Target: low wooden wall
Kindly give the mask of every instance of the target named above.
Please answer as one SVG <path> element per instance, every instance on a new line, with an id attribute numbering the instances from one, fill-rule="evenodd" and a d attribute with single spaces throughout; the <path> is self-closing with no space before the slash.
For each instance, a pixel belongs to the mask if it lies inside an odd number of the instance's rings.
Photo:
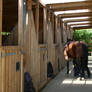
<path id="1" fill-rule="evenodd" d="M 59 71 L 59 69 L 61 69 L 60 57 L 58 56 L 60 56 L 58 50 L 57 46 L 55 49 L 55 71 L 56 75 Z"/>
<path id="2" fill-rule="evenodd" d="M 23 55 L 21 53 L 21 49 L 18 47 L 13 47 L 9 46 L 7 47 L 0 47 L 0 92 L 23 92 Z"/>
<path id="3" fill-rule="evenodd" d="M 39 89 L 41 89 L 47 82 L 47 49 L 45 45 L 40 45 L 39 51 L 40 55 L 40 82 Z"/>
<path id="4" fill-rule="evenodd" d="M 54 46 L 56 47 L 55 50 L 55 66 L 56 70 L 55 68 L 56 72 L 57 73 L 63 69 L 66 65 L 66 61 L 64 59 L 64 55 L 62 49 L 63 47 Z"/>

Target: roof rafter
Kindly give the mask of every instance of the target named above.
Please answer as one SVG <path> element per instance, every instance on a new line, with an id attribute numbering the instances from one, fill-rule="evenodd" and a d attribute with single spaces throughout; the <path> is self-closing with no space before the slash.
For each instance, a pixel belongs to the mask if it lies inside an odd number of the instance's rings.
<path id="1" fill-rule="evenodd" d="M 79 17 L 83 17 L 88 16 L 92 16 L 92 11 L 84 13 L 74 13 L 62 14 L 57 15 L 62 18 L 66 18 Z"/>
<path id="2" fill-rule="evenodd" d="M 82 29 L 88 29 L 92 28 L 92 26 L 86 26 L 84 27 L 74 27 L 73 30 Z"/>
<path id="3" fill-rule="evenodd" d="M 77 24 L 73 24 L 67 26 L 72 26 L 83 25 L 92 25 L 92 22 L 88 23 L 83 23 L 79 24 L 81 23 Z"/>
<path id="4" fill-rule="evenodd" d="M 69 20 L 65 20 L 64 23 L 78 22 L 88 21 L 92 21 L 92 17 L 91 17 L 87 19 L 79 19 Z"/>
<path id="5" fill-rule="evenodd" d="M 92 10 L 92 1 L 91 0 L 89 1 L 78 2 L 74 2 L 70 3 L 72 2 L 68 3 L 64 3 L 52 4 L 48 4 L 47 6 L 48 8 L 53 10 L 54 11 L 66 11 L 71 10 L 84 9 L 90 9 L 91 8 Z"/>

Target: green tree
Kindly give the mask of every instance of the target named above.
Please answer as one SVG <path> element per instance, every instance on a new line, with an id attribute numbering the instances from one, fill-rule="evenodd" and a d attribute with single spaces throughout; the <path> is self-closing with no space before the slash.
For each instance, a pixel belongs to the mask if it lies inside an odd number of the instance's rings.
<path id="1" fill-rule="evenodd" d="M 87 43 L 92 43 L 92 29 L 83 29 L 79 30 L 75 30 L 73 34 L 74 35 L 74 39 L 80 41 L 78 40 L 82 41 L 85 41 Z"/>

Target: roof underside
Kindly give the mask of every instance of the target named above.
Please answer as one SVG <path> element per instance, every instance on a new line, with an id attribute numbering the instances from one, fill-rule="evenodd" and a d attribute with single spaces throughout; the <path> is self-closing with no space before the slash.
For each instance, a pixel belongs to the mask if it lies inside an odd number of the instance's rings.
<path id="1" fill-rule="evenodd" d="M 46 3 L 47 8 L 54 12 L 55 12 L 56 15 L 60 17 L 61 17 L 62 21 L 65 23 L 73 23 L 70 25 L 68 25 L 72 28 L 77 29 L 81 28 L 80 29 L 84 28 L 82 29 L 86 28 L 84 29 L 88 28 L 92 28 L 92 0 L 41 0 L 45 5 Z M 86 23 L 79 23 L 75 24 L 75 22 L 84 22 Z M 87 20 L 88 22 L 87 24 L 86 22 Z"/>

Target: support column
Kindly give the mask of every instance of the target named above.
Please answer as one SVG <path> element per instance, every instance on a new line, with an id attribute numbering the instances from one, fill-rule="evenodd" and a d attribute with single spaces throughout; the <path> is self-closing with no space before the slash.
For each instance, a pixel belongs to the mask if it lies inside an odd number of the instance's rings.
<path id="1" fill-rule="evenodd" d="M 70 36 L 72 40 L 73 38 L 73 30 L 74 29 L 70 28 Z"/>
<path id="2" fill-rule="evenodd" d="M 67 40 L 67 32 L 65 24 L 63 22 L 63 34 L 64 44 Z"/>
<path id="3" fill-rule="evenodd" d="M 23 46 L 23 4 L 24 4 L 23 0 L 18 0 L 18 7 L 19 5 L 18 10 L 18 44 L 19 46 Z"/>
<path id="4" fill-rule="evenodd" d="M 39 2 L 36 6 L 36 10 L 35 21 L 35 25 L 37 37 L 38 40 L 38 36 L 39 26 Z"/>
<path id="5" fill-rule="evenodd" d="M 44 26 L 43 31 L 44 29 L 44 43 L 46 43 L 46 37 L 47 25 L 47 12 L 46 8 L 43 9 L 44 13 L 44 20 L 43 21 L 44 25 L 42 26 Z"/>
<path id="6" fill-rule="evenodd" d="M 67 24 L 67 29 L 68 39 L 71 39 L 71 35 L 70 28 Z"/>

